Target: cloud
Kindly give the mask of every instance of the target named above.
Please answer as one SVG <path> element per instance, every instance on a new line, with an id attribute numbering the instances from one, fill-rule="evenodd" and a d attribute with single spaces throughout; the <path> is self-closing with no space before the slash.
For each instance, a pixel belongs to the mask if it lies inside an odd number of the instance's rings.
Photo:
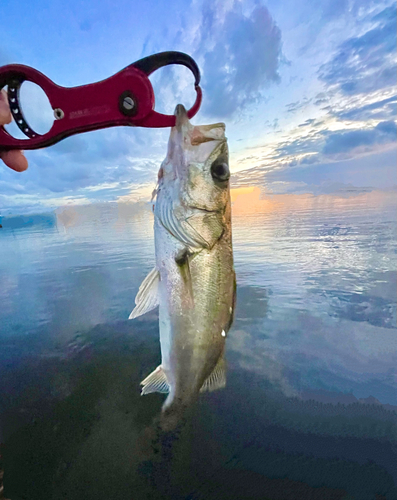
<path id="1" fill-rule="evenodd" d="M 150 181 L 154 184 L 159 166 L 166 153 L 166 146 L 169 133 L 168 129 L 152 129 L 117 127 L 70 137 L 48 148 L 25 152 L 29 162 L 29 169 L 21 175 L 7 169 L 1 163 L 0 168 L 1 181 L 0 186 L 0 210 L 4 210 L 11 206 L 23 205 L 24 199 L 32 207 L 30 195 L 34 194 L 39 198 L 39 203 L 57 196 L 68 196 L 85 197 L 87 189 L 97 186 L 109 186 L 118 181 L 119 189 L 109 189 L 109 198 L 127 194 L 127 186 L 134 182 L 139 185 Z M 41 89 L 30 82 L 25 82 L 21 89 L 21 99 L 24 112 L 31 126 L 40 133 L 47 133 L 53 122 L 53 113 L 47 98 Z M 12 136 L 25 138 L 14 123 L 6 127 Z M 10 196 L 19 193 L 14 202 Z M 101 194 L 106 197 L 104 189 Z M 89 192 L 88 198 L 94 196 Z"/>
<path id="2" fill-rule="evenodd" d="M 275 161 L 282 162 L 289 166 L 318 163 L 325 160 L 328 160 L 336 155 L 343 154 L 343 158 L 352 157 L 355 153 L 360 154 L 372 152 L 380 149 L 381 146 L 387 146 L 396 141 L 397 131 L 396 123 L 392 120 L 379 122 L 375 127 L 367 128 L 348 129 L 344 128 L 337 131 L 332 131 L 327 128 L 327 124 L 322 121 L 308 119 L 307 121 L 297 127 L 300 132 L 298 137 L 289 139 L 276 145 L 272 159 Z M 295 164 L 290 162 L 297 156 L 298 160 Z"/>
<path id="3" fill-rule="evenodd" d="M 219 120 L 235 118 L 238 114 L 244 112 L 246 107 L 262 101 L 266 98 L 264 92 L 269 86 L 280 82 L 279 67 L 284 64 L 289 64 L 282 53 L 282 33 L 267 8 L 260 1 L 244 2 L 237 0 L 204 0 L 191 2 L 179 29 L 174 34 L 170 44 L 174 49 L 191 54 L 200 67 L 202 79 L 201 84 L 205 98 L 199 113 L 204 120 L 213 119 Z M 169 104 L 180 102 L 189 104 L 194 102 L 193 77 L 187 69 L 179 66 L 170 66 L 155 72 L 151 80 L 154 86 L 156 98 L 156 109 L 169 113 L 174 113 Z M 158 37 L 152 37 L 146 41 L 144 56 L 165 49 L 159 42 Z"/>
<path id="4" fill-rule="evenodd" d="M 346 155 L 334 155 L 333 157 L 320 154 L 312 156 L 315 160 L 312 164 L 302 161 L 294 168 L 289 168 L 287 161 L 281 168 L 276 168 L 277 162 L 267 169 L 259 167 L 251 174 L 249 170 L 238 173 L 239 181 L 244 180 L 245 185 L 254 185 L 276 181 L 297 182 L 304 182 L 309 185 L 320 185 L 325 182 L 341 182 L 359 187 L 369 187 L 381 189 L 388 189 L 397 184 L 396 159 L 396 148 L 391 148 L 380 152 L 376 151 L 359 157 Z"/>
<path id="5" fill-rule="evenodd" d="M 394 142 L 396 141 L 397 129 L 395 121 L 384 121 L 386 122 L 381 122 L 375 127 L 371 129 L 342 131 L 329 134 L 322 150 L 322 153 L 326 155 L 333 155 L 341 153 L 348 153 L 357 148 L 361 148 L 365 151 L 369 151 L 373 149 L 373 146 Z"/>
<path id="6" fill-rule="evenodd" d="M 205 111 L 208 115 L 227 117 L 249 102 L 255 101 L 260 97 L 260 93 L 267 84 L 280 82 L 278 70 L 281 54 L 281 32 L 275 23 L 266 7 L 259 5 L 254 9 L 250 15 L 244 15 L 238 2 L 233 2 L 233 6 L 223 19 L 216 16 L 216 5 L 212 1 L 204 3 L 203 12 L 204 23 L 201 42 L 206 48 L 203 67 L 204 83 L 210 90 Z"/>
<path id="7" fill-rule="evenodd" d="M 254 155 L 251 151 L 245 157 L 241 157 L 237 163 L 240 171 L 232 177 L 232 186 L 264 185 L 274 181 L 293 182 L 304 182 L 308 185 L 317 184 L 329 180 L 336 182 L 385 189 L 397 182 L 395 169 L 397 128 L 395 121 L 381 121 L 375 127 L 350 129 L 344 128 L 336 131 L 328 130 L 326 122 L 320 121 L 291 131 L 286 141 L 266 145 L 256 148 Z"/>
<path id="8" fill-rule="evenodd" d="M 339 197 L 347 197 L 356 196 L 376 190 L 375 188 L 367 187 L 360 187 L 354 186 L 350 183 L 348 184 L 337 182 L 324 181 L 319 184 L 309 184 L 302 181 L 274 181 L 266 183 L 266 192 L 274 194 L 313 194 L 317 196 L 324 194 L 335 194 Z"/>
<path id="9" fill-rule="evenodd" d="M 329 85 L 336 85 L 345 96 L 370 92 L 396 85 L 396 69 L 395 58 L 396 36 L 396 6 L 394 3 L 370 19 L 371 28 L 366 30 L 362 35 L 350 38 L 343 42 L 332 59 L 319 68 L 319 79 Z"/>
<path id="10" fill-rule="evenodd" d="M 319 7 L 322 11 L 321 14 L 323 20 L 328 22 L 345 14 L 349 9 L 349 0 L 327 0 L 320 3 Z"/>
<path id="11" fill-rule="evenodd" d="M 319 163 L 319 161 L 320 155 L 316 154 L 311 154 L 303 157 L 300 162 L 301 165 L 309 165 L 317 163 Z"/>
<path id="12" fill-rule="evenodd" d="M 1 180 L 0 181 L 0 196 L 1 194 L 5 194 L 16 193 L 21 194 L 26 192 L 26 190 L 25 186 L 21 185 L 20 183 Z"/>
<path id="13" fill-rule="evenodd" d="M 1 166 L 0 199 L 0 207 L 2 211 L 12 208 L 13 212 L 17 211 L 17 207 L 26 205 L 26 210 L 31 209 L 37 210 L 38 205 L 54 204 L 54 199 L 58 198 L 60 203 L 64 197 L 96 200 L 101 199 L 114 200 L 129 193 L 133 184 L 137 186 L 148 183 L 154 186 L 159 165 L 165 154 L 168 131 L 119 128 L 114 128 L 71 137 L 49 148 L 25 152 L 29 162 L 29 169 L 21 175 Z M 37 197 L 37 202 L 32 201 L 31 196 Z"/>
<path id="14" fill-rule="evenodd" d="M 313 125 L 316 121 L 315 119 L 308 119 L 303 123 L 298 126 L 300 127 L 304 127 Z"/>
<path id="15" fill-rule="evenodd" d="M 247 104 L 257 101 L 262 98 L 262 92 L 270 83 L 276 83 L 280 82 L 279 67 L 282 55 L 281 46 L 281 32 L 266 7 L 258 4 L 250 13 L 243 12 L 242 4 L 237 1 L 229 2 L 229 7 L 225 6 L 224 2 L 211 0 L 203 3 L 201 14 L 201 22 L 197 29 L 198 37 L 195 43 L 195 54 L 200 61 L 203 72 L 203 87 L 206 93 L 206 98 L 203 109 L 206 115 L 221 118 L 229 118 Z"/>
<path id="16" fill-rule="evenodd" d="M 314 7 L 303 5 L 291 13 L 294 3 L 288 3 L 287 9 L 273 2 L 269 4 L 270 13 L 261 0 L 191 0 L 184 11 L 177 14 L 173 28 L 161 31 L 152 29 L 153 35 L 142 37 L 142 57 L 163 50 L 180 50 L 193 56 L 202 71 L 203 104 L 196 122 L 227 121 L 232 156 L 244 155 L 243 146 L 254 146 L 255 154 L 234 161 L 239 169 L 254 165 L 251 178 L 283 170 L 287 172 L 317 168 L 365 153 L 378 152 L 391 142 L 397 101 L 388 90 L 367 96 L 366 92 L 386 87 L 394 79 L 395 29 L 396 8 L 369 0 L 325 0 Z M 7 197 L 16 194 L 19 201 L 33 192 L 42 199 L 70 196 L 92 198 L 99 195 L 108 198 L 127 195 L 133 184 L 154 183 L 159 165 L 165 154 L 169 130 L 115 128 L 72 137 L 46 150 L 27 152 L 31 168 L 22 176 L 1 170 L 0 193 Z M 188 107 L 195 100 L 192 72 L 181 66 L 172 66 L 156 71 L 151 78 L 155 91 L 157 111 L 173 113 L 176 102 L 182 102 Z M 33 94 L 26 97 L 32 106 L 32 116 L 43 121 L 43 107 Z M 93 17 L 84 15 L 77 31 L 87 29 L 97 23 Z M 314 51 L 302 55 L 298 47 L 307 41 Z M 288 68 L 282 48 L 283 41 L 292 61 Z M 313 77 L 320 63 L 320 85 Z M 364 124 L 341 123 L 336 120 L 372 122 Z M 254 145 L 256 141 L 269 141 L 261 147 Z M 323 35 L 314 43 L 317 31 Z M 295 84 L 287 89 L 287 82 L 293 80 Z M 244 135 L 244 143 L 236 142 Z"/>
<path id="17" fill-rule="evenodd" d="M 382 119 L 380 120 L 390 119 L 396 116 L 397 112 L 397 96 L 393 96 L 388 98 L 377 101 L 361 106 L 347 109 L 340 111 L 332 112 L 333 115 L 343 120 L 360 121 L 364 121 L 372 119 Z"/>
<path id="18" fill-rule="evenodd" d="M 318 152 L 324 140 L 323 133 L 311 130 L 306 133 L 301 135 L 295 139 L 289 139 L 277 145 L 275 152 L 275 158 L 283 158 L 287 156 L 296 155 L 301 155 L 307 153 L 311 153 Z"/>
<path id="19" fill-rule="evenodd" d="M 297 111 L 306 107 L 311 101 L 313 100 L 306 97 L 300 101 L 294 102 L 286 105 L 287 111 L 289 113 L 293 113 Z"/>
<path id="20" fill-rule="evenodd" d="M 179 32 L 166 34 L 164 38 L 156 36 L 151 43 L 148 39 L 142 56 L 171 48 L 190 53 L 197 61 L 202 71 L 202 85 L 206 98 L 200 111 L 205 120 L 215 117 L 219 119 L 231 118 L 247 106 L 264 98 L 263 91 L 268 85 L 280 82 L 279 67 L 282 61 L 281 32 L 266 7 L 254 2 L 250 5 L 234 0 L 228 2 L 204 0 L 198 3 L 193 2 Z M 17 185 L 14 172 L 4 171 L 0 192 L 3 196 L 0 203 L 3 209 L 16 203 L 11 203 L 10 193 L 18 193 L 17 202 L 22 204 L 24 197 L 31 205 L 30 194 L 34 193 L 43 200 L 75 195 L 87 199 L 99 196 L 110 199 L 128 195 L 132 184 L 155 183 L 158 168 L 166 152 L 169 130 L 114 128 L 71 137 L 47 149 L 27 152 L 30 167 L 23 176 L 19 176 Z M 176 66 L 161 69 L 151 77 L 156 97 L 156 110 L 172 114 L 176 102 L 193 103 L 195 96 L 192 74 L 187 68 Z M 34 85 L 27 84 L 25 90 L 24 108 L 33 127 L 41 134 L 50 128 L 53 119 L 51 108 Z M 83 21 L 79 29 L 89 29 L 89 22 Z M 14 123 L 13 135 L 20 133 Z M 273 128 L 278 128 L 278 121 L 274 119 Z"/>

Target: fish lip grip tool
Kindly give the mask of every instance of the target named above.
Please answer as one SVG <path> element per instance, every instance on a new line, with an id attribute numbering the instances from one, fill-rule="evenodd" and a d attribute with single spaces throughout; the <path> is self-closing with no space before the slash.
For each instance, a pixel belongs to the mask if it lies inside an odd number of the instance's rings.
<path id="1" fill-rule="evenodd" d="M 16 123 L 28 139 L 15 139 L 0 125 L 0 151 L 15 149 L 33 150 L 50 146 L 71 135 L 114 126 L 134 126 L 154 128 L 171 127 L 175 125 L 176 116 L 158 113 L 154 110 L 155 100 L 153 88 L 148 76 L 161 67 L 174 64 L 183 65 L 191 70 L 195 78 L 196 101 L 187 114 L 190 119 L 197 113 L 201 105 L 202 93 L 200 86 L 200 71 L 195 61 L 189 55 L 179 52 L 169 51 L 152 55 L 141 59 L 108 78 L 92 84 L 69 88 L 58 86 L 42 73 L 31 67 L 15 64 L 0 67 L 0 90 L 7 85 L 8 100 L 11 112 Z M 30 81 L 40 86 L 47 96 L 54 111 L 55 120 L 51 128 L 47 133 L 40 135 L 31 128 L 24 116 L 19 97 L 19 91 L 23 81 Z"/>

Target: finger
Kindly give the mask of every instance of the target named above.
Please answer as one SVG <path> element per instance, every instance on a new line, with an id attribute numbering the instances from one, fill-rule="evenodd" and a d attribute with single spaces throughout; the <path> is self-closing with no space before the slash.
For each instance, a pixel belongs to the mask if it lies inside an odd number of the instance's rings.
<path id="1" fill-rule="evenodd" d="M 12 121 L 12 117 L 8 103 L 7 94 L 5 90 L 1 90 L 0 95 L 0 125 L 3 125 L 8 124 Z"/>
<path id="2" fill-rule="evenodd" d="M 7 151 L 0 154 L 0 157 L 5 164 L 10 168 L 18 172 L 24 171 L 28 168 L 28 164 L 27 160 L 22 151 L 16 150 L 10 150 L 12 151 Z"/>
<path id="3" fill-rule="evenodd" d="M 12 151 L 7 151 L 0 154 L 0 157 L 7 166 L 12 169 L 19 172 L 25 171 L 28 167 L 28 162 L 22 151 L 14 150 L 10 150 Z M 12 116 L 9 108 L 7 94 L 4 89 L 0 91 L 0 126 L 2 125 L 9 124 L 12 120 Z"/>

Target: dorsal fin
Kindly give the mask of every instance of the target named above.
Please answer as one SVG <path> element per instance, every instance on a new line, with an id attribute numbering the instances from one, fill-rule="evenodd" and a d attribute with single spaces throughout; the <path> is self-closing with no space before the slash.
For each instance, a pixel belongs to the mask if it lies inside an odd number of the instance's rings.
<path id="1" fill-rule="evenodd" d="M 129 319 L 133 319 L 142 315 L 150 311 L 159 305 L 158 296 L 158 285 L 160 277 L 158 270 L 154 267 L 146 277 L 140 286 L 137 294 L 135 300 L 136 307 L 134 308 L 129 317 Z"/>
<path id="2" fill-rule="evenodd" d="M 141 382 L 142 388 L 141 395 L 144 395 L 156 392 L 163 393 L 168 393 L 170 388 L 165 374 L 160 364 L 154 371 Z"/>
<path id="3" fill-rule="evenodd" d="M 223 354 L 219 359 L 213 371 L 209 377 L 205 381 L 203 385 L 200 390 L 200 392 L 210 391 L 209 392 L 226 387 L 226 365 Z"/>

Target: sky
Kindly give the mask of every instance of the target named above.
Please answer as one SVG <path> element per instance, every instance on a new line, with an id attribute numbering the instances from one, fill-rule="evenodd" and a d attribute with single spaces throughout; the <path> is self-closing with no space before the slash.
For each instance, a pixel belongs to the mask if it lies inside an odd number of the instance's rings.
<path id="1" fill-rule="evenodd" d="M 394 1 L 350 0 L 323 0 L 308 3 L 295 0 L 176 0 L 139 2 L 130 0 L 69 1 L 66 8 L 62 0 L 2 0 L 0 9 L 0 65 L 18 63 L 34 66 L 57 84 L 68 87 L 92 83 L 108 77 L 140 58 L 165 50 L 177 50 L 190 54 L 198 63 L 202 76 L 203 102 L 200 111 L 192 120 L 193 125 L 225 122 L 229 143 L 232 187 L 259 186 L 265 193 L 326 193 L 343 190 L 351 192 L 373 189 L 394 190 L 397 183 L 396 156 L 396 5 Z M 71 137 L 49 148 L 26 152 L 30 167 L 26 172 L 16 173 L 0 165 L 0 214 L 40 211 L 68 204 L 84 204 L 99 201 L 130 201 L 150 199 L 160 163 L 165 156 L 169 130 L 118 127 Z M 172 113 L 178 102 L 190 107 L 195 97 L 192 74 L 184 66 L 162 68 L 152 76 L 158 111 Z M 40 89 L 27 82 L 21 89 L 22 106 L 29 123 L 41 134 L 52 126 L 52 110 Z M 15 125 L 7 128 L 14 136 L 22 137 Z"/>

